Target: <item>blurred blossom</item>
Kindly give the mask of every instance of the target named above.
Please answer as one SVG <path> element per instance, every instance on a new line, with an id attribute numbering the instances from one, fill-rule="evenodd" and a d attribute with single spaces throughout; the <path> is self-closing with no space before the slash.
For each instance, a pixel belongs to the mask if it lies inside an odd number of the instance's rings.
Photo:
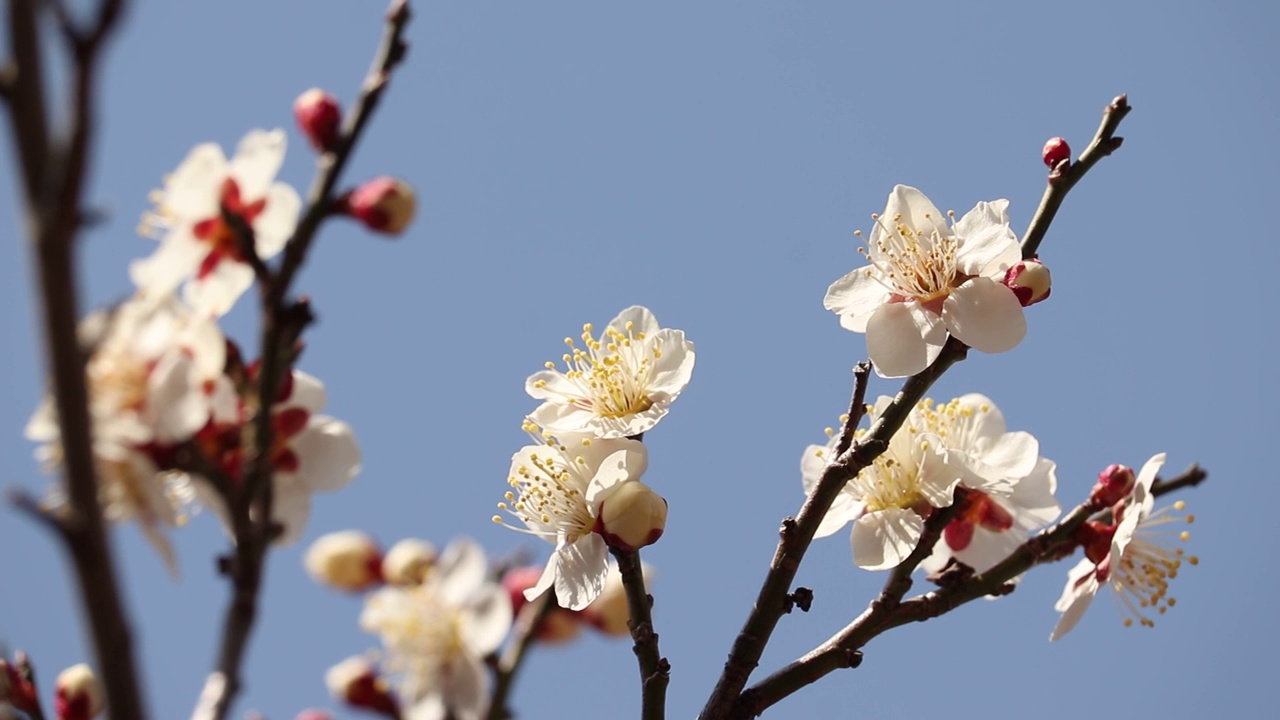
<path id="1" fill-rule="evenodd" d="M 134 283 L 147 295 L 165 295 L 186 281 L 185 296 L 197 310 L 222 316 L 254 281 L 254 273 L 245 260 L 234 223 L 242 223 L 252 230 L 257 255 L 266 260 L 281 251 L 294 229 L 302 200 L 288 184 L 272 183 L 283 162 L 286 146 L 285 132 L 278 130 L 253 130 L 242 139 L 233 158 L 227 159 L 218 145 L 209 142 L 195 147 L 153 196 L 155 210 L 144 216 L 140 230 L 144 235 L 159 236 L 161 245 L 149 258 L 133 262 L 129 272 Z"/>
<path id="2" fill-rule="evenodd" d="M 221 374 L 225 360 L 225 339 L 212 320 L 194 313 L 172 295 L 153 297 L 137 296 L 108 311 L 92 314 L 79 325 L 80 341 L 89 351 L 86 372 L 93 443 L 99 486 L 99 497 L 106 518 L 113 521 L 135 520 L 172 570 L 177 563 L 163 529 L 183 524 L 191 492 L 179 477 L 164 472 L 175 447 L 191 438 L 208 423 L 216 407 L 232 402 L 233 389 Z M 46 398 L 26 426 L 26 438 L 41 443 L 36 455 L 50 471 L 61 466 L 63 458 L 60 429 L 52 397 Z M 60 495 L 52 499 L 55 504 L 62 502 Z"/>
<path id="3" fill-rule="evenodd" d="M 441 720 L 447 716 L 461 720 L 476 720 L 484 716 L 488 703 L 490 676 L 483 659 L 499 647 L 512 625 L 512 608 L 505 589 L 491 579 L 483 550 L 471 540 L 457 539 L 444 550 L 434 571 L 422 584 L 408 587 L 386 586 L 369 595 L 360 618 L 361 628 L 380 636 L 385 650 L 385 668 L 395 675 L 397 688 L 405 709 L 404 717 L 414 720 Z"/>
<path id="4" fill-rule="evenodd" d="M 591 324 L 583 325 L 582 348 L 571 338 L 564 339 L 570 350 L 562 358 L 566 371 L 555 370 L 555 363 L 548 362 L 545 370 L 530 376 L 526 382 L 526 392 L 544 403 L 530 416 L 534 422 L 552 432 L 581 432 L 604 438 L 635 437 L 654 427 L 689 382 L 695 361 L 694 344 L 684 338 L 684 331 L 660 327 L 653 313 L 643 306 L 633 306 L 624 310 L 608 324 L 599 339 L 592 335 L 594 328 Z"/>
<path id="5" fill-rule="evenodd" d="M 1009 227 L 1008 200 L 981 202 L 957 222 L 952 211 L 944 215 L 916 188 L 898 184 L 891 193 L 883 215 L 872 215 L 875 223 L 867 247 L 858 249 L 870 263 L 849 273 L 829 286 L 823 306 L 837 313 L 844 328 L 867 335 L 867 351 L 879 376 L 891 378 L 913 375 L 927 368 L 938 356 L 950 333 L 970 347 L 989 353 L 1008 351 L 1019 343 L 1027 331 L 1021 304 L 1012 290 L 1003 284 L 1007 270 L 1022 259 L 1017 237 Z"/>

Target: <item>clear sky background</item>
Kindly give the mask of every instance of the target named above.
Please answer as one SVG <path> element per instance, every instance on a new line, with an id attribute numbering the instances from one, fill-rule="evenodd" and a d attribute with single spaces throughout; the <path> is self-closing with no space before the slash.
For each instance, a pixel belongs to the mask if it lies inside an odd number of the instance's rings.
<path id="1" fill-rule="evenodd" d="M 1062 503 L 1078 503 L 1102 467 L 1167 451 L 1172 472 L 1198 461 L 1212 473 L 1206 486 L 1183 495 L 1198 518 L 1190 547 L 1203 561 L 1176 580 L 1177 607 L 1151 630 L 1127 629 L 1105 596 L 1065 641 L 1047 642 L 1068 564 L 1036 569 L 1013 595 L 874 640 L 860 669 L 840 672 L 776 707 L 769 716 L 883 718 L 1029 716 L 1258 717 L 1274 710 L 1278 511 L 1275 280 L 1280 254 L 1269 220 L 1280 186 L 1278 6 L 1268 3 L 1127 3 L 417 2 L 409 54 L 350 167 L 347 181 L 394 173 L 416 185 L 421 213 L 409 234 L 390 244 L 338 221 L 327 226 L 298 285 L 319 312 L 301 367 L 327 382 L 331 413 L 352 423 L 365 451 L 364 473 L 343 493 L 319 497 L 303 543 L 274 553 L 238 716 L 253 708 L 281 720 L 308 706 L 333 706 L 321 681 L 326 667 L 377 643 L 355 625 L 361 602 L 314 586 L 300 566 L 304 545 L 323 532 L 360 527 L 385 540 L 473 536 L 496 557 L 525 546 L 541 561 L 549 548 L 489 522 L 533 403 L 522 391 L 525 377 L 562 353 L 561 339 L 639 302 L 698 344 L 694 379 L 667 419 L 645 437 L 652 455 L 647 481 L 671 502 L 667 535 L 644 555 L 657 568 L 655 621 L 672 668 L 670 716 L 693 717 L 706 697 L 764 574 L 780 519 L 800 507 L 799 455 L 847 407 L 851 368 L 866 347 L 820 305 L 827 285 L 859 263 L 854 237 L 897 182 L 919 186 L 942 208 L 964 213 L 978 201 L 1008 197 L 1016 231 L 1025 229 L 1044 186 L 1041 143 L 1061 134 L 1081 151 L 1113 95 L 1131 94 L 1125 146 L 1076 188 L 1041 249 L 1055 276 L 1052 300 L 1028 310 L 1029 335 L 1012 353 L 971 356 L 936 385 L 933 398 L 985 392 L 1057 462 Z M 83 238 L 86 300 L 100 305 L 129 293 L 126 264 L 155 246 L 133 232 L 147 195 L 198 141 L 232 146 L 251 127 L 292 127 L 290 102 L 315 84 L 351 101 L 381 35 L 381 1 L 232 0 L 199 3 L 137 1 L 107 57 L 101 133 L 89 200 L 110 218 Z M 183 576 L 175 583 L 133 526 L 115 533 L 153 718 L 187 717 L 210 664 L 228 587 L 212 570 L 227 541 L 208 513 L 175 535 Z M 0 143 L 0 300 L 0 482 L 39 491 L 47 486 L 21 433 L 43 386 L 30 262 L 16 211 L 12 145 Z M 0 512 L 0 640 L 33 654 L 49 693 L 58 670 L 89 657 L 64 562 L 52 537 L 9 509 Z M 536 650 L 514 694 L 523 718 L 636 717 L 638 676 L 628 642 L 587 637 L 571 647 Z M 763 661 L 759 678 L 817 644 L 863 609 L 885 578 L 854 568 L 844 533 L 816 544 L 797 580 L 817 593 L 812 613 L 785 616 Z M 305 189 L 314 158 L 295 132 L 282 179 Z M 243 306 L 224 323 L 229 334 L 252 344 L 253 313 Z M 896 393 L 897 383 L 874 379 L 871 394 Z"/>

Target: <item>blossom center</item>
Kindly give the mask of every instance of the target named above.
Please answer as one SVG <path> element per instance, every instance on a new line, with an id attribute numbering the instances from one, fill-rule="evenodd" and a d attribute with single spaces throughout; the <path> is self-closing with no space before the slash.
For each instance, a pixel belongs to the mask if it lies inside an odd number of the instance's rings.
<path id="1" fill-rule="evenodd" d="M 508 481 L 512 489 L 505 493 L 505 501 L 499 503 L 498 507 L 524 522 L 532 533 L 555 543 L 560 537 L 571 543 L 592 530 L 595 520 L 590 513 L 585 500 L 585 490 L 591 479 L 586 460 L 580 456 L 571 456 L 568 448 L 553 439 L 546 440 L 547 453 L 530 453 L 527 463 L 516 464 Z M 495 516 L 495 521 L 501 522 L 500 517 Z M 584 439 L 584 445 L 591 441 Z"/>
<path id="2" fill-rule="evenodd" d="M 460 630 L 462 618 L 458 609 L 440 601 L 432 590 L 424 585 L 403 590 L 408 594 L 404 603 L 378 615 L 378 619 L 368 628 L 381 636 L 391 652 L 389 668 L 420 678 L 435 676 L 438 668 L 452 658 L 462 654 L 464 648 Z"/>
<path id="3" fill-rule="evenodd" d="M 992 406 L 984 403 L 977 406 L 962 404 L 958 398 L 941 405 L 935 405 L 932 399 L 926 398 L 917 404 L 916 411 L 910 415 L 907 427 L 908 431 L 914 434 L 923 432 L 937 435 L 945 447 L 958 449 L 970 447 L 976 438 L 971 437 L 974 417 L 989 412 Z M 918 419 L 923 424 L 916 424 Z"/>
<path id="4" fill-rule="evenodd" d="M 1127 615 L 1124 621 L 1126 627 L 1131 627 L 1136 619 L 1141 626 L 1150 627 L 1155 626 L 1151 614 L 1163 614 L 1176 604 L 1176 599 L 1168 594 L 1170 581 L 1176 578 L 1183 561 L 1195 566 L 1199 561 L 1196 556 L 1187 556 L 1183 549 L 1169 546 L 1169 531 L 1161 528 L 1168 523 L 1194 522 L 1194 515 L 1177 515 L 1170 511 L 1183 511 L 1186 503 L 1179 501 L 1172 506 L 1163 508 L 1142 520 L 1118 562 L 1112 564 L 1109 580 Z M 1175 534 L 1179 541 L 1189 540 L 1189 532 L 1182 531 Z"/>
<path id="5" fill-rule="evenodd" d="M 851 481 L 864 504 L 868 513 L 893 508 L 910 509 L 919 507 L 926 503 L 919 491 L 919 473 L 917 467 L 907 465 L 886 453 L 876 458 L 871 466 L 866 468 Z"/>
<path id="6" fill-rule="evenodd" d="M 648 392 L 654 369 L 654 364 L 663 354 L 657 343 L 646 342 L 646 334 L 635 330 L 634 323 L 628 322 L 622 332 L 609 326 L 598 340 L 592 334 L 593 324 L 585 324 L 581 335 L 582 347 L 578 347 L 572 337 L 564 340 L 571 350 L 561 358 L 567 368 L 563 375 L 574 387 L 575 393 L 564 395 L 575 406 L 606 418 L 619 418 L 638 414 L 650 409 L 654 403 Z M 555 370 L 554 364 L 549 362 L 546 369 Z M 546 383 L 539 380 L 538 387 L 545 387 Z"/>
<path id="7" fill-rule="evenodd" d="M 872 215 L 879 229 L 871 251 L 858 248 L 878 272 L 868 271 L 893 294 L 904 300 L 916 301 L 935 310 L 957 284 L 958 274 L 957 254 L 959 242 L 951 228 L 925 215 L 934 225 L 926 230 L 918 229 L 905 222 L 900 215 L 895 215 L 890 224 L 880 215 Z M 954 221 L 954 212 L 947 215 Z"/>
<path id="8" fill-rule="evenodd" d="M 195 276 L 202 280 L 215 270 L 222 260 L 227 259 L 239 262 L 243 261 L 238 234 L 234 223 L 228 222 L 228 218 L 235 217 L 248 228 L 266 207 L 266 198 L 261 198 L 253 203 L 245 204 L 242 200 L 238 185 L 234 179 L 228 177 L 224 182 L 221 190 L 219 215 L 198 221 L 193 228 L 193 235 L 199 240 L 209 245 L 209 252 L 200 265 Z"/>

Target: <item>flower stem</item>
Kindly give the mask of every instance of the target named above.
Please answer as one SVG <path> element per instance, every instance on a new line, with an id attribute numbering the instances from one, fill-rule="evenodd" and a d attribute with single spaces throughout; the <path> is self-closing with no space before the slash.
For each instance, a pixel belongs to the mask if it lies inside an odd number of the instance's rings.
<path id="1" fill-rule="evenodd" d="M 653 597 L 646 592 L 639 552 L 611 548 L 611 552 L 617 561 L 628 603 L 630 616 L 628 623 L 634 643 L 633 650 L 638 660 L 642 689 L 642 720 L 664 720 L 666 691 L 669 681 L 670 663 L 660 655 L 657 635 L 653 626 L 651 612 Z"/>

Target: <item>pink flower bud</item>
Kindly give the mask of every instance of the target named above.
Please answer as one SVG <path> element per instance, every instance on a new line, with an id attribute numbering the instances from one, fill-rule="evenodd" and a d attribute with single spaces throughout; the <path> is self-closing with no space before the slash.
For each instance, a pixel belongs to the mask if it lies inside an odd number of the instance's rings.
<path id="1" fill-rule="evenodd" d="M 595 528 L 610 546 L 626 550 L 633 550 L 655 543 L 663 533 L 667 516 L 667 502 L 644 484 L 638 481 L 627 481 L 622 483 L 609 494 L 602 503 Z"/>
<path id="2" fill-rule="evenodd" d="M 325 683 L 334 697 L 353 707 L 367 709 L 388 717 L 399 717 L 398 703 L 392 694 L 385 679 L 379 676 L 376 667 L 367 659 L 361 656 L 353 656 L 330 668 L 325 674 Z"/>
<path id="3" fill-rule="evenodd" d="M 294 720 L 334 720 L 333 715 L 326 710 L 313 708 L 304 710 L 299 713 L 295 716 Z"/>
<path id="4" fill-rule="evenodd" d="M 1065 162 L 1069 164 L 1071 156 L 1071 150 L 1067 142 L 1062 137 L 1053 137 L 1046 142 L 1042 150 L 1042 158 L 1045 164 L 1052 170 L 1058 168 L 1059 164 Z"/>
<path id="5" fill-rule="evenodd" d="M 1097 482 L 1091 491 L 1088 502 L 1092 508 L 1099 509 L 1111 506 L 1125 498 L 1132 490 L 1136 481 L 1133 470 L 1123 465 L 1114 464 L 1109 466 L 1100 473 Z"/>
<path id="6" fill-rule="evenodd" d="M 363 532 L 352 530 L 327 534 L 315 540 L 305 554 L 304 565 L 310 575 L 318 582 L 336 589 L 353 592 L 360 592 L 382 584 L 382 555 L 375 540 Z"/>
<path id="7" fill-rule="evenodd" d="M 342 112 L 337 99 L 329 93 L 317 88 L 312 88 L 299 96 L 295 101 L 293 107 L 295 119 L 300 129 L 314 148 L 322 152 L 333 150 L 339 140 Z"/>
<path id="8" fill-rule="evenodd" d="M 416 198 L 413 189 L 402 180 L 385 176 L 368 181 L 347 195 L 339 204 L 339 210 L 358 220 L 371 230 L 392 236 L 401 233 L 412 221 L 416 208 Z"/>
<path id="9" fill-rule="evenodd" d="M 105 696 L 100 682 L 88 664 L 77 664 L 61 672 L 56 680 L 54 704 L 56 717 L 60 720 L 90 720 L 101 714 L 105 706 Z"/>
<path id="10" fill-rule="evenodd" d="M 1018 262 L 1007 270 L 1004 280 L 1004 284 L 1013 290 L 1021 305 L 1025 307 L 1039 302 L 1049 297 L 1051 290 L 1051 277 L 1048 268 L 1038 260 L 1031 259 Z"/>
<path id="11" fill-rule="evenodd" d="M 438 557 L 438 550 L 430 543 L 415 539 L 404 539 L 392 546 L 382 560 L 382 574 L 386 582 L 400 586 L 415 586 L 421 584 L 434 567 Z"/>

